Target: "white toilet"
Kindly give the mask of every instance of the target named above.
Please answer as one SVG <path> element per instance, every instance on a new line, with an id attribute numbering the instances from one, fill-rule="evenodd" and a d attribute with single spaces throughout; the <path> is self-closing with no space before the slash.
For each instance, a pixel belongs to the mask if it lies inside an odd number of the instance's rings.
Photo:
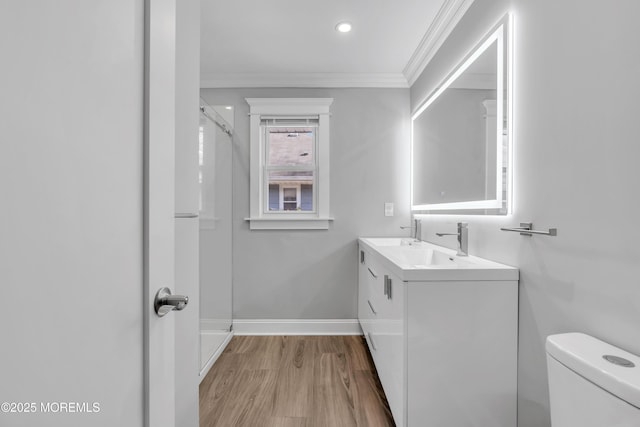
<path id="1" fill-rule="evenodd" d="M 547 361 L 550 397 L 551 427 L 640 427 L 640 357 L 581 333 L 568 333 L 549 336 L 546 342 Z"/>

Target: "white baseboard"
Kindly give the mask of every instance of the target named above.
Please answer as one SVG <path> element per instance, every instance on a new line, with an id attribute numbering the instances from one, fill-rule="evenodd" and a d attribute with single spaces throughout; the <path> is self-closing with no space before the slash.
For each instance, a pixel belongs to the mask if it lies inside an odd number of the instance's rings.
<path id="1" fill-rule="evenodd" d="M 204 379 L 211 368 L 225 349 L 230 341 L 234 337 L 234 332 L 230 331 L 223 342 L 205 364 L 200 371 L 199 376 L 200 376 L 199 380 L 200 384 Z"/>
<path id="2" fill-rule="evenodd" d="M 362 335 L 362 331 L 357 319 L 233 319 L 233 329 L 235 335 Z"/>
<path id="3" fill-rule="evenodd" d="M 228 330 L 230 325 L 231 321 L 230 319 L 200 319 L 200 331 L 213 331 Z"/>

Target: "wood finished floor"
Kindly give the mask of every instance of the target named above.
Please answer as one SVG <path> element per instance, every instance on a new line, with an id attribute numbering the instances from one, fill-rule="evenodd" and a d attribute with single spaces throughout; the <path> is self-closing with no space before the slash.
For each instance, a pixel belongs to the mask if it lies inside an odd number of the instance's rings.
<path id="1" fill-rule="evenodd" d="M 395 427 L 386 399 L 364 340 L 362 336 L 235 336 L 200 385 L 200 427 L 230 427 L 234 426 L 249 427 Z"/>

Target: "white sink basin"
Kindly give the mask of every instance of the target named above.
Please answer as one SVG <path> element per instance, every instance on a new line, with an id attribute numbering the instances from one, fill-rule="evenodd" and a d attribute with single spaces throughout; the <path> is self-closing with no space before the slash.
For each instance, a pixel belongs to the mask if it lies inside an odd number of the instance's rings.
<path id="1" fill-rule="evenodd" d="M 474 256 L 457 256 L 456 251 L 427 242 L 418 242 L 405 238 L 359 238 L 360 243 L 371 252 L 377 253 L 383 263 L 404 281 L 457 280 L 518 280 L 519 274 L 518 269 Z"/>
<path id="2" fill-rule="evenodd" d="M 409 246 L 394 247 L 393 250 L 384 251 L 386 255 L 399 265 L 410 266 L 414 268 L 444 267 L 455 268 L 464 268 L 470 265 L 463 257 L 459 257 L 428 246 L 414 244 Z M 389 244 L 385 248 L 392 247 Z"/>

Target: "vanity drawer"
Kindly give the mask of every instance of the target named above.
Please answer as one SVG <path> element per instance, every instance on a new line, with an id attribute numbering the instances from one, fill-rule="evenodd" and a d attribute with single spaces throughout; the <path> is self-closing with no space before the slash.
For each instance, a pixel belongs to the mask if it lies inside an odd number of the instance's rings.
<path id="1" fill-rule="evenodd" d="M 402 281 L 394 276 L 387 270 L 382 268 L 372 259 L 366 266 L 366 269 L 368 285 L 363 290 L 366 300 L 367 305 L 374 318 L 382 321 L 389 318 L 396 318 L 400 316 L 399 310 L 402 310 L 402 306 L 397 304 L 402 301 L 401 294 Z"/>
<path id="2" fill-rule="evenodd" d="M 375 316 L 378 311 L 378 307 L 382 305 L 384 294 L 384 283 L 385 277 L 383 270 L 366 250 L 360 249 L 359 286 L 359 300 L 363 303 L 362 307 L 365 313 L 368 311 L 370 315 Z"/>
<path id="3" fill-rule="evenodd" d="M 358 303 L 358 318 L 371 354 L 376 363 L 378 356 L 378 345 L 375 335 L 378 334 L 381 313 L 380 309 L 383 305 L 382 294 L 384 275 L 381 274 L 381 270 L 369 252 L 360 247 L 359 254 L 360 261 L 359 266 Z"/>
<path id="4" fill-rule="evenodd" d="M 378 374 L 397 425 L 403 425 L 404 413 L 404 395 L 405 391 L 404 380 L 405 350 L 404 340 L 405 312 L 405 294 L 406 290 L 404 284 L 395 276 L 388 274 L 388 279 L 391 283 L 390 299 L 385 296 L 376 324 L 369 332 L 370 345 L 376 348 L 372 352 Z"/>
<path id="5" fill-rule="evenodd" d="M 360 260 L 358 274 L 358 318 L 365 337 L 370 331 L 374 315 L 369 302 L 372 297 L 370 286 L 370 273 L 368 270 L 367 262 L 370 255 L 360 247 L 359 254 Z"/>

